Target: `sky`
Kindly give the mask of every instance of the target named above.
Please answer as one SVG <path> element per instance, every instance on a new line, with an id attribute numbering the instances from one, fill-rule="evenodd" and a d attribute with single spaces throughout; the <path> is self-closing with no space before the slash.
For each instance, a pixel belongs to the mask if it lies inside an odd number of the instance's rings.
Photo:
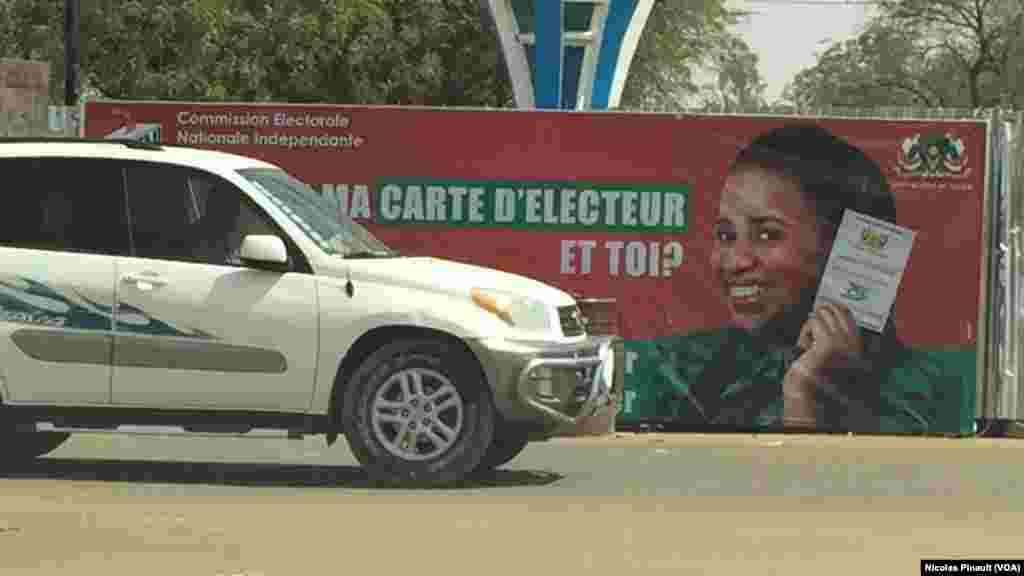
<path id="1" fill-rule="evenodd" d="M 757 13 L 746 18 L 736 28 L 759 57 L 759 69 L 767 85 L 767 98 L 770 103 L 778 98 L 785 86 L 802 69 L 815 64 L 816 54 L 826 49 L 831 42 L 844 40 L 856 35 L 870 13 L 870 6 L 864 4 L 862 0 L 730 0 L 729 7 Z"/>

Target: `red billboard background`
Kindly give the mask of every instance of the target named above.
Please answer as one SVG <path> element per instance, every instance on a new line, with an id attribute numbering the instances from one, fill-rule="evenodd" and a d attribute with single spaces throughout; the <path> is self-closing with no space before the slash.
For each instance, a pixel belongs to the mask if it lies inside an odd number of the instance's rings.
<path id="1" fill-rule="evenodd" d="M 763 131 L 788 121 L 783 118 L 720 116 L 684 116 L 609 112 L 591 113 L 304 105 L 92 102 L 86 105 L 85 130 L 89 137 L 106 137 L 116 132 L 158 130 L 160 142 L 198 145 L 258 157 L 277 164 L 318 189 L 350 190 L 366 185 L 371 204 L 376 204 L 380 179 L 439 181 L 589 182 L 622 187 L 684 185 L 689 189 L 685 231 L 491 227 L 429 223 L 384 225 L 362 220 L 381 239 L 403 252 L 434 255 L 528 275 L 584 296 L 617 298 L 622 315 L 621 335 L 631 340 L 723 325 L 728 315 L 716 296 L 707 259 L 724 171 L 739 149 Z M 986 124 L 979 122 L 825 119 L 817 122 L 860 148 L 884 167 L 895 195 L 899 222 L 918 233 L 897 301 L 897 331 L 902 340 L 917 346 L 959 346 L 975 344 L 982 248 L 981 234 L 985 167 Z M 956 177 L 899 173 L 900 148 L 907 139 L 930 134 L 950 134 L 963 143 L 962 159 L 967 173 Z M 683 247 L 683 260 L 666 278 L 664 269 L 676 256 L 663 245 L 675 241 Z M 607 242 L 625 242 L 615 275 Z M 583 273 L 579 242 L 592 242 L 589 272 Z M 566 251 L 571 254 L 575 265 L 563 270 Z M 650 258 L 651 243 L 657 243 L 660 257 Z M 314 136 L 320 139 L 300 143 L 300 136 Z M 252 139 L 255 132 L 263 133 L 261 143 Z M 633 254 L 629 270 L 624 258 Z"/>

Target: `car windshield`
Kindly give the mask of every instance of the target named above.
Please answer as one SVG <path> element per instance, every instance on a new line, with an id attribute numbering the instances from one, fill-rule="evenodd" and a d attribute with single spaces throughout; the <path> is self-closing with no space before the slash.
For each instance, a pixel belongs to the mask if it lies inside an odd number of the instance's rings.
<path id="1" fill-rule="evenodd" d="M 391 257 L 399 255 L 365 229 L 306 184 L 280 169 L 250 168 L 237 171 L 301 229 L 314 242 L 326 253 L 346 257 Z"/>

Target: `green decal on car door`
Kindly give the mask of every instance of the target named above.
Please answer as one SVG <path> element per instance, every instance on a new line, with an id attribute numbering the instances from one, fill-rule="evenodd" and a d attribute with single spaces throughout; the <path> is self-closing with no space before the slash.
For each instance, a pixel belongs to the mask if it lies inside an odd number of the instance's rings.
<path id="1" fill-rule="evenodd" d="M 0 321 L 33 326 L 13 331 L 12 342 L 26 355 L 40 361 L 170 369 L 244 373 L 283 373 L 287 371 L 287 359 L 279 351 L 217 342 L 215 336 L 198 329 L 189 328 L 183 329 L 149 315 L 142 309 L 122 303 L 117 310 L 117 332 L 113 330 L 114 308 L 93 301 L 77 292 L 61 292 L 35 280 L 22 277 L 0 278 Z M 117 355 L 113 355 L 115 335 L 117 339 Z"/>

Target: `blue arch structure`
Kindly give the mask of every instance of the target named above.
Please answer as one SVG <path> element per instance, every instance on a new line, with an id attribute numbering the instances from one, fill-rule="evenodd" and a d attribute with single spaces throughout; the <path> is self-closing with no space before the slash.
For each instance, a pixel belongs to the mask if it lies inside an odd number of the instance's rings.
<path id="1" fill-rule="evenodd" d="M 499 41 L 512 83 L 517 107 L 551 109 L 606 109 L 618 106 L 627 75 L 641 35 L 655 0 L 480 0 L 496 23 Z"/>

